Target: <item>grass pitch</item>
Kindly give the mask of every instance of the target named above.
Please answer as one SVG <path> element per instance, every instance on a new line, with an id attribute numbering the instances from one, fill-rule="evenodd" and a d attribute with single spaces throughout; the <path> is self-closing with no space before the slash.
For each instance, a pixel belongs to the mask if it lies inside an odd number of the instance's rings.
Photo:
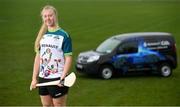
<path id="1" fill-rule="evenodd" d="M 73 47 L 74 63 L 79 52 L 94 49 L 103 41 L 107 38 L 113 35 L 130 32 L 152 32 L 156 31 L 161 32 L 169 32 L 173 34 L 177 43 L 177 52 L 180 57 L 180 39 L 179 35 L 180 23 L 180 16 L 179 12 L 180 8 L 180 2 L 177 0 L 1 0 L 0 4 L 0 62 L 0 106 L 26 106 L 41 105 L 39 97 L 36 90 L 32 92 L 29 91 L 29 87 L 31 80 L 33 62 L 35 53 L 33 51 L 33 44 L 41 23 L 40 11 L 45 4 L 50 4 L 56 7 L 59 13 L 60 26 L 66 30 L 71 35 L 73 42 Z M 139 75 L 114 78 L 110 80 L 102 80 L 98 78 L 82 75 L 76 72 L 74 66 L 70 70 L 77 73 L 77 83 L 71 88 L 69 92 L 67 105 L 72 106 L 129 106 L 133 105 L 138 106 L 145 105 L 152 106 L 156 105 L 167 106 L 175 106 L 180 105 L 179 98 L 180 100 L 180 69 L 178 68 L 174 71 L 172 77 L 164 78 L 156 76 L 143 76 Z M 179 56 L 178 58 L 178 62 L 180 61 Z"/>

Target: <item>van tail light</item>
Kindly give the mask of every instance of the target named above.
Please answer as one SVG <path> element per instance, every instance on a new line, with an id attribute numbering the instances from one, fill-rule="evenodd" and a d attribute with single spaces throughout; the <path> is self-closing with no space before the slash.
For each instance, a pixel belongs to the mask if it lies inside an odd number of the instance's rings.
<path id="1" fill-rule="evenodd" d="M 173 52 L 176 52 L 176 44 L 174 44 L 173 47 Z"/>

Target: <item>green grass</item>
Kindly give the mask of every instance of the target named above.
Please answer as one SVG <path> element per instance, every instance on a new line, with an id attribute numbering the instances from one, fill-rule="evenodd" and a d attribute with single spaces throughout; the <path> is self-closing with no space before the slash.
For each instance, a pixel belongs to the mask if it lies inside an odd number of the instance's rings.
<path id="1" fill-rule="evenodd" d="M 74 62 L 80 52 L 96 48 L 102 41 L 111 36 L 117 34 L 129 32 L 150 32 L 154 31 L 163 32 L 169 32 L 173 34 L 176 41 L 178 56 L 180 55 L 180 31 L 179 33 L 180 25 L 180 17 L 179 13 L 180 7 L 180 2 L 177 0 L 25 0 L 1 0 L 0 5 L 0 62 L 0 106 L 24 106 L 41 105 L 39 97 L 36 90 L 32 92 L 29 91 L 29 87 L 31 80 L 33 62 L 35 53 L 33 51 L 33 44 L 37 33 L 41 24 L 40 11 L 43 6 L 47 4 L 53 5 L 58 9 L 59 13 L 60 26 L 70 33 L 73 43 Z M 178 68 L 174 71 L 172 76 L 168 78 L 164 78 L 156 76 L 144 76 L 140 75 L 119 77 L 108 80 L 102 80 L 98 78 L 79 74 L 75 71 L 74 64 L 71 71 L 76 72 L 77 76 L 77 83 L 69 90 L 68 100 L 67 104 L 70 106 L 88 106 L 93 105 L 106 106 L 111 105 L 115 106 L 120 105 L 137 105 L 135 106 L 144 105 L 150 105 L 173 106 L 180 105 L 179 98 L 180 100 L 180 69 Z M 180 61 L 179 56 L 178 58 L 178 63 Z"/>

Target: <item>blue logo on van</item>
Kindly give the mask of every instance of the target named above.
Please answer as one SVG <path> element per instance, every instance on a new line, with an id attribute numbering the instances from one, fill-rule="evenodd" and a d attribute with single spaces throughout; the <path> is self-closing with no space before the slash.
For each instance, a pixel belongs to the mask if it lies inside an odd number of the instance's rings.
<path id="1" fill-rule="evenodd" d="M 124 72 L 131 68 L 143 68 L 148 64 L 150 66 L 155 66 L 152 64 L 154 64 L 159 61 L 165 60 L 165 57 L 159 53 L 149 49 L 144 45 L 144 42 L 141 42 L 138 47 L 138 51 L 135 53 L 130 53 L 117 55 L 113 57 L 111 61 L 112 61 L 111 63 L 113 64 L 115 68 L 123 70 Z"/>

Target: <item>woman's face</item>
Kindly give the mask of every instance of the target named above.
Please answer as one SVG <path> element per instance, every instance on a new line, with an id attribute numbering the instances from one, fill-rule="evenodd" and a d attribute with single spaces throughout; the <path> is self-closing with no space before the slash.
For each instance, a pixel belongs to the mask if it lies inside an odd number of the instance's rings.
<path id="1" fill-rule="evenodd" d="M 51 9 L 47 9 L 43 11 L 42 14 L 42 18 L 45 24 L 49 27 L 55 27 L 56 25 L 56 17 L 54 11 Z"/>

